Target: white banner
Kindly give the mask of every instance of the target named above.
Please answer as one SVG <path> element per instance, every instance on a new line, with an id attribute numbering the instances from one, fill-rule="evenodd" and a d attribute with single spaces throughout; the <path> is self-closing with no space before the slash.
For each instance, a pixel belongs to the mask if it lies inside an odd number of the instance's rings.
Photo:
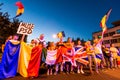
<path id="1" fill-rule="evenodd" d="M 33 28 L 34 28 L 34 24 L 21 22 L 17 31 L 18 34 L 23 34 L 27 35 L 32 34 Z"/>

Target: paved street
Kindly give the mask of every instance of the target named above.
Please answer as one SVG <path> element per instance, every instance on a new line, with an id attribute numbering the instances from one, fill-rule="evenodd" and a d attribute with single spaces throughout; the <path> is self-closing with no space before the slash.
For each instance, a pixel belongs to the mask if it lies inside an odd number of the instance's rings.
<path id="1" fill-rule="evenodd" d="M 85 74 L 84 75 L 75 73 L 76 74 L 64 74 L 52 75 L 48 76 L 45 74 L 40 74 L 38 78 L 32 79 L 31 80 L 116 80 L 120 80 L 120 68 L 118 69 L 113 70 L 109 69 L 111 70 L 100 71 L 100 73 L 99 74 L 95 73 L 91 75 L 90 73 L 89 75 L 89 70 L 85 70 Z M 27 78 L 24 78 L 18 74 L 16 77 L 12 78 L 4 79 L 7 80 L 29 80 L 31 79 Z"/>
<path id="2" fill-rule="evenodd" d="M 98 74 L 94 72 L 95 73 L 91 75 L 90 73 L 89 75 L 89 70 L 87 69 L 83 70 L 85 71 L 85 74 L 76 74 L 78 73 L 72 74 L 60 74 L 47 76 L 45 70 L 41 69 L 40 68 L 40 73 L 41 73 L 38 78 L 31 79 L 27 78 L 25 78 L 21 76 L 18 74 L 13 78 L 4 79 L 7 80 L 120 80 L 120 68 L 117 69 L 113 70 L 111 69 L 107 70 L 107 69 L 103 71 L 100 70 L 100 73 Z"/>

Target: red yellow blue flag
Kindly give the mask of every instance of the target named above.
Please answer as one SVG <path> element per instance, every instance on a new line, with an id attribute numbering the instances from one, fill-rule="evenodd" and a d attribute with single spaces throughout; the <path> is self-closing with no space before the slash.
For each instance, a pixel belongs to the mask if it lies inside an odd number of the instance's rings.
<path id="1" fill-rule="evenodd" d="M 103 32 L 105 32 L 107 28 L 106 25 L 106 23 L 112 10 L 111 8 L 103 17 L 101 20 L 100 25 L 102 28 Z"/>
<path id="2" fill-rule="evenodd" d="M 18 7 L 16 14 L 16 18 L 17 17 L 23 14 L 24 12 L 24 7 L 22 3 L 22 2 L 19 1 L 14 4 Z"/>
<path id="3" fill-rule="evenodd" d="M 65 35 L 64 31 L 62 31 L 58 33 L 57 36 L 59 38 L 65 37 Z"/>

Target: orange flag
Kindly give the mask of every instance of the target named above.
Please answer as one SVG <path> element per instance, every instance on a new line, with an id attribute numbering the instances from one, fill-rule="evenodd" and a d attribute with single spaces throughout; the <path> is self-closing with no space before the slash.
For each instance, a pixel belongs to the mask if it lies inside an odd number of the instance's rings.
<path id="1" fill-rule="evenodd" d="M 17 1 L 15 5 L 19 8 L 17 10 L 16 17 L 17 17 L 23 14 L 24 12 L 24 7 L 22 3 L 23 2 L 18 1 L 18 3 Z"/>

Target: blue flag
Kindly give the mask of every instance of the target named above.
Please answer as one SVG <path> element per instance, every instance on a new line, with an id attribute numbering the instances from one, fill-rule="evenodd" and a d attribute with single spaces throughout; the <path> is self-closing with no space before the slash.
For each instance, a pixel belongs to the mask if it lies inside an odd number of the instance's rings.
<path id="1" fill-rule="evenodd" d="M 0 79 L 6 78 L 13 77 L 15 76 L 17 72 L 18 60 L 19 52 L 20 48 L 20 44 L 13 44 L 12 42 L 8 41 L 5 46 L 3 55 L 2 56 L 2 60 L 0 64 Z"/>

